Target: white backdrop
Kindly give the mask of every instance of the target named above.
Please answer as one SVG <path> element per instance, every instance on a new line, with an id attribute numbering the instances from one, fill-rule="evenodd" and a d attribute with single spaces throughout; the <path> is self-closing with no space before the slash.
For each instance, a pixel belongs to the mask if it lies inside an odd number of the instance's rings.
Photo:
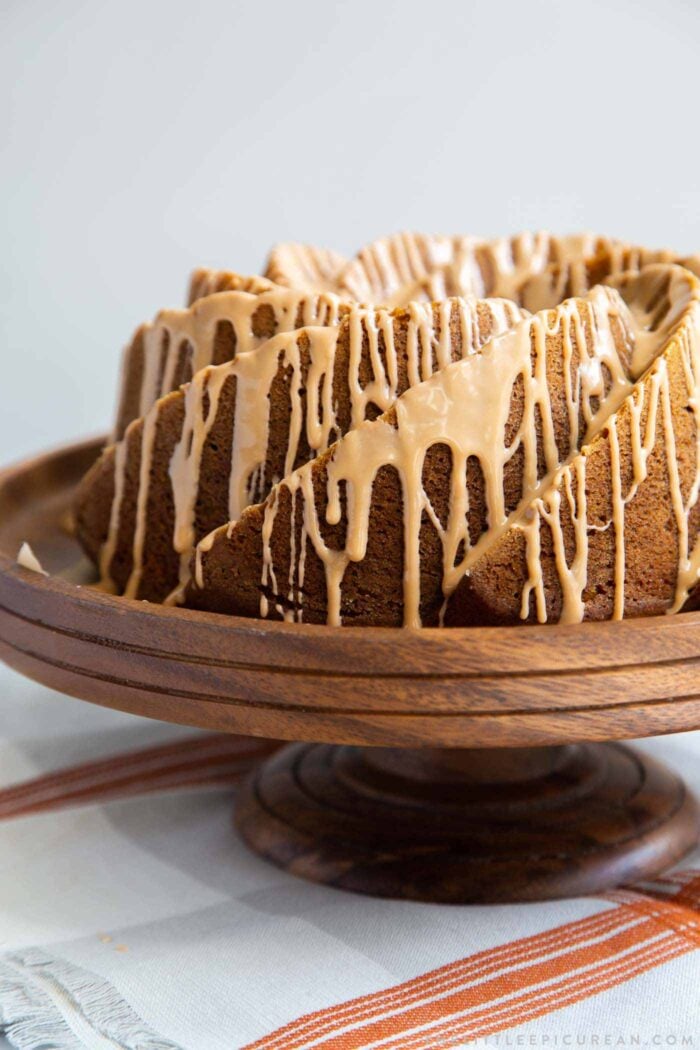
<path id="1" fill-rule="evenodd" d="M 541 226 L 563 231 L 590 228 L 684 251 L 700 250 L 699 8 L 692 0 L 514 1 L 378 0 L 278 3 L 194 2 L 3 0 L 0 33 L 0 128 L 2 213 L 0 461 L 105 427 L 110 417 L 119 351 L 134 326 L 161 306 L 181 303 L 189 269 L 199 263 L 255 270 L 275 239 L 307 239 L 350 251 L 377 234 L 406 228 L 491 234 Z"/>

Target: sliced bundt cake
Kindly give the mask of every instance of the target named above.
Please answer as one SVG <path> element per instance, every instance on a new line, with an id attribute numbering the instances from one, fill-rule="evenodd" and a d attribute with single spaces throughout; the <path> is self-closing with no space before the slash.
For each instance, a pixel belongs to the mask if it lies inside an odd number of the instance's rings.
<path id="1" fill-rule="evenodd" d="M 200 268 L 191 277 L 187 309 L 163 311 L 137 331 L 125 352 L 114 445 L 108 448 L 81 485 L 77 505 L 77 532 L 109 590 L 155 601 L 188 601 L 203 608 L 345 623 L 471 623 L 644 614 L 678 606 L 694 586 L 697 486 L 693 473 L 695 343 L 677 349 L 696 330 L 699 257 L 639 248 L 606 237 L 525 234 L 488 241 L 477 237 L 400 234 L 375 241 L 349 260 L 329 250 L 288 243 L 273 248 L 263 277 Z M 647 528 L 655 567 L 645 569 L 633 539 Z M 462 361 L 486 346 L 483 360 Z M 273 492 L 266 505 L 244 510 Z"/>

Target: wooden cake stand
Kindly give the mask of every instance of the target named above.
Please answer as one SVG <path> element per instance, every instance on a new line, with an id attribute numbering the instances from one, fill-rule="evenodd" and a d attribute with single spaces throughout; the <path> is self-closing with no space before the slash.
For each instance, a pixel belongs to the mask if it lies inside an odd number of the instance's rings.
<path id="1" fill-rule="evenodd" d="M 438 902 L 516 901 L 589 893 L 664 870 L 698 842 L 700 827 L 697 805 L 674 773 L 638 751 L 608 741 L 700 728 L 700 613 L 623 622 L 541 627 L 402 630 L 291 625 L 168 608 L 106 595 L 79 581 L 80 553 L 66 526 L 74 486 L 96 455 L 101 442 L 89 441 L 36 458 L 0 474 L 0 657 L 25 675 L 75 697 L 148 717 L 210 729 L 299 741 L 276 752 L 248 781 L 236 806 L 236 825 L 251 849 L 292 873 L 354 892 Z M 46 577 L 16 565 L 17 550 L 26 539 L 51 575 Z"/>

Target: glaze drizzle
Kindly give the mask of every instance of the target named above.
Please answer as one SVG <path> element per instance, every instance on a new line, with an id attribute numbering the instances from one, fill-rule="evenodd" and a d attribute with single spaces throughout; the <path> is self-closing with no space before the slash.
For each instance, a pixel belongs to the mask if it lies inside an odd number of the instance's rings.
<path id="1" fill-rule="evenodd" d="M 448 596 L 490 539 L 508 526 L 509 516 L 505 507 L 504 472 L 511 458 L 522 449 L 522 496 L 538 488 L 538 457 L 542 453 L 550 476 L 562 463 L 554 419 L 552 368 L 562 374 L 569 424 L 569 458 L 578 451 L 580 430 L 591 434 L 631 390 L 633 382 L 621 353 L 624 344 L 631 354 L 633 320 L 617 291 L 600 286 L 583 299 L 575 299 L 518 323 L 509 331 L 491 340 L 479 355 L 449 366 L 411 389 L 396 402 L 394 419 L 361 424 L 336 445 L 327 467 L 327 504 L 319 509 L 314 498 L 312 463 L 300 468 L 283 481 L 296 507 L 296 492 L 302 493 L 303 521 L 299 551 L 305 548 L 307 537 L 325 568 L 328 624 L 341 624 L 342 580 L 349 563 L 363 561 L 366 551 L 374 479 L 382 466 L 390 464 L 399 474 L 403 494 L 404 546 L 404 625 L 420 626 L 420 527 L 425 512 L 437 527 L 442 548 L 443 592 Z M 282 600 L 273 603 L 276 613 L 288 619 L 303 618 L 302 580 L 294 586 L 298 565 L 290 564 L 289 578 L 283 586 L 274 569 L 271 539 L 278 507 L 277 491 L 266 502 L 263 532 L 262 594 L 277 593 Z M 426 452 L 436 443 L 449 446 L 452 456 L 448 521 L 443 526 L 430 506 L 422 481 Z M 469 494 L 465 480 L 469 457 L 478 459 L 485 485 L 489 530 L 476 544 L 471 544 L 467 521 Z M 347 493 L 347 538 L 343 550 L 330 549 L 323 539 L 320 513 L 331 526 L 341 521 L 341 491 L 345 486 Z M 505 433 L 512 411 L 513 389 L 522 378 L 524 395 L 522 418 L 512 442 L 505 443 Z M 203 586 L 201 557 L 197 565 L 196 583 Z M 269 613 L 268 597 L 261 598 L 261 615 Z"/>

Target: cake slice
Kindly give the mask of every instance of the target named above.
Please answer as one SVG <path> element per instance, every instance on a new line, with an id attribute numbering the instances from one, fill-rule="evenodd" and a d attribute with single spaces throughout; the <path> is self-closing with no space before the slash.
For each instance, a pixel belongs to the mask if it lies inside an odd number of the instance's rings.
<path id="1" fill-rule="evenodd" d="M 697 591 L 700 566 L 700 282 L 676 272 L 667 293 L 671 301 L 678 296 L 678 286 L 692 284 L 691 299 L 662 353 L 606 425 L 473 566 L 450 598 L 445 623 L 456 625 L 617 619 L 679 611 Z M 622 278 L 620 288 L 630 285 L 629 279 Z"/>
<path id="2" fill-rule="evenodd" d="M 268 616 L 316 623 L 413 626 L 438 623 L 446 596 L 454 590 L 468 565 L 531 499 L 538 486 L 546 485 L 620 405 L 688 306 L 693 278 L 675 281 L 673 303 L 666 302 L 670 268 L 663 267 L 621 284 L 622 293 L 602 286 L 524 321 L 489 343 L 479 356 L 454 364 L 404 394 L 389 413 L 350 432 L 322 457 L 300 468 L 274 488 L 264 505 L 248 508 L 241 517 L 204 538 L 198 547 L 185 602 L 194 607 L 249 616 Z"/>
<path id="3" fill-rule="evenodd" d="M 240 515 L 247 504 L 261 500 L 284 475 L 325 450 L 339 435 L 388 409 L 402 392 L 433 374 L 435 370 L 475 352 L 494 335 L 506 331 L 524 315 L 518 307 L 504 300 L 451 300 L 394 311 L 351 308 L 334 324 L 305 328 L 279 335 L 227 364 L 199 370 L 188 386 L 159 400 L 144 418 L 130 424 L 123 440 L 107 450 L 81 483 L 76 502 L 77 536 L 99 568 L 102 585 L 110 591 L 161 602 L 188 574 L 194 544 L 219 524 Z M 217 295 L 196 303 L 191 314 L 208 308 L 219 318 Z"/>
<path id="4" fill-rule="evenodd" d="M 124 351 L 114 439 L 119 441 L 131 421 L 145 415 L 157 399 L 178 388 L 203 367 L 229 362 L 239 353 L 248 352 L 278 333 L 290 331 L 305 325 L 335 325 L 344 310 L 342 300 L 330 293 L 304 293 L 275 286 L 258 278 L 241 278 L 234 274 L 197 271 L 193 276 L 189 295 L 195 299 L 189 308 L 162 310 L 152 323 L 140 326 Z M 242 286 L 237 290 L 223 290 L 217 286 L 227 283 Z"/>

